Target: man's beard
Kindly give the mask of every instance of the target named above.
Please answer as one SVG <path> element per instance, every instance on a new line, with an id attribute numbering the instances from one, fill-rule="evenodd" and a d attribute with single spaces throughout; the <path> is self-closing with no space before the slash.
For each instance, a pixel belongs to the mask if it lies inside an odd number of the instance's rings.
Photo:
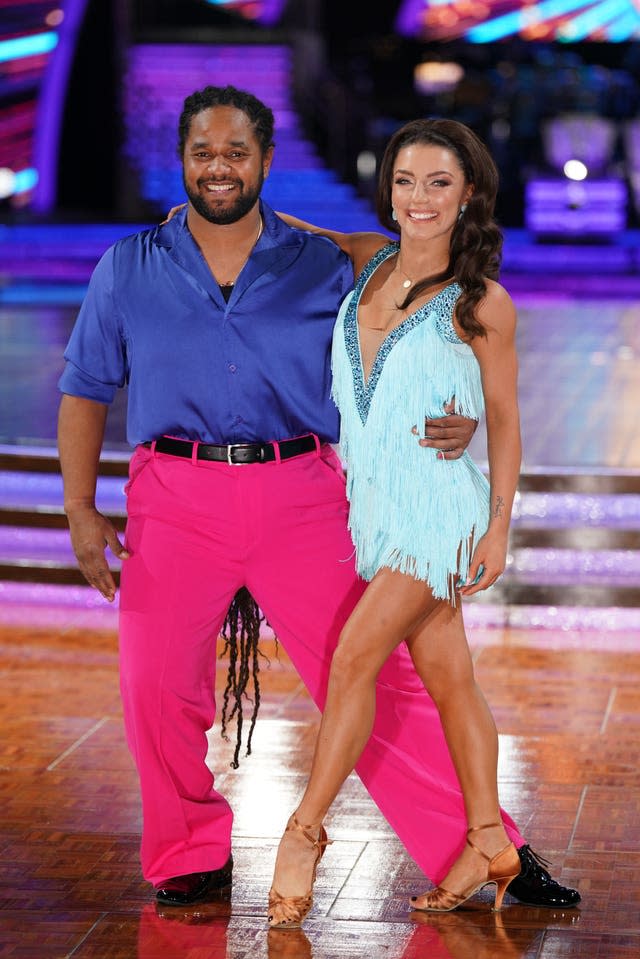
<path id="1" fill-rule="evenodd" d="M 191 204 L 198 214 L 211 223 L 221 225 L 235 223 L 246 215 L 255 205 L 260 195 L 264 180 L 264 176 L 261 170 L 258 181 L 254 187 L 241 192 L 233 203 L 220 209 L 211 208 L 204 197 L 198 192 L 191 190 L 183 176 L 184 187 Z"/>

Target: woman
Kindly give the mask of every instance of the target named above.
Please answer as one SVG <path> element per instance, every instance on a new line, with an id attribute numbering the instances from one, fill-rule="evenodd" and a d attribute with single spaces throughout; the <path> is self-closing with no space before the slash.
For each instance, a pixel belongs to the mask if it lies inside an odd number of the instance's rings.
<path id="1" fill-rule="evenodd" d="M 291 225 L 320 232 L 339 244 L 351 257 L 360 276 L 338 315 L 333 344 L 334 395 L 342 418 L 341 446 L 347 465 L 350 523 L 360 573 L 370 584 L 344 628 L 333 659 L 326 702 L 307 789 L 280 842 L 269 902 L 269 924 L 273 927 L 297 927 L 310 911 L 316 868 L 328 842 L 322 821 L 370 736 L 375 712 L 375 678 L 397 644 L 406 642 L 418 672 L 438 708 L 463 795 L 468 828 L 467 843 L 440 886 L 411 900 L 413 909 L 439 912 L 453 910 L 487 883 L 495 883 L 495 908 L 499 910 L 506 887 L 520 872 L 520 861 L 501 821 L 497 789 L 497 734 L 491 713 L 475 681 L 458 598 L 491 586 L 505 568 L 509 520 L 520 466 L 520 438 L 516 388 L 515 309 L 507 293 L 496 281 L 502 238 L 492 218 L 497 188 L 497 170 L 485 147 L 466 125 L 447 120 L 416 120 L 402 127 L 391 139 L 381 163 L 377 201 L 380 223 L 401 235 L 399 244 L 371 234 L 338 234 L 284 216 Z M 444 405 L 477 419 L 486 407 L 490 486 L 466 454 L 457 461 L 442 460 L 434 451 L 419 449 L 419 424 Z"/>

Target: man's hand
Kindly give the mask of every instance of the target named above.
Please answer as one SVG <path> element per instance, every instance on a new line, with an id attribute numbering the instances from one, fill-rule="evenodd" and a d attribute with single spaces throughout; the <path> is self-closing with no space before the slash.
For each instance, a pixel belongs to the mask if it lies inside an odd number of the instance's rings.
<path id="1" fill-rule="evenodd" d="M 111 602 L 115 599 L 116 588 L 114 580 L 104 554 L 106 545 L 118 559 L 125 560 L 130 556 L 120 541 L 113 524 L 93 507 L 85 506 L 67 510 L 72 545 L 81 571 L 88 583 Z"/>
<path id="2" fill-rule="evenodd" d="M 438 459 L 453 460 L 459 458 L 468 446 L 474 434 L 477 424 L 477 420 L 462 416 L 454 413 L 454 398 L 444 406 L 444 416 L 440 418 L 425 418 L 424 435 L 419 441 L 419 445 L 439 450 Z M 418 435 L 417 427 L 413 427 L 413 432 Z"/>

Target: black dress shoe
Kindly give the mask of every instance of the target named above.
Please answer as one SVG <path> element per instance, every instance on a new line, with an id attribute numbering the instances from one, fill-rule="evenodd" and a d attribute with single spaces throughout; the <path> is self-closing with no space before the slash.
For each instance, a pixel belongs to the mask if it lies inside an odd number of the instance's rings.
<path id="1" fill-rule="evenodd" d="M 507 892 L 524 904 L 554 908 L 568 908 L 576 906 L 582 900 L 578 891 L 569 887 L 562 886 L 552 878 L 546 867 L 549 863 L 530 849 L 530 845 L 525 845 L 517 850 L 523 867 L 519 876 L 511 882 L 507 888 Z"/>
<path id="2" fill-rule="evenodd" d="M 169 879 L 156 887 L 156 899 L 163 904 L 180 906 L 190 904 L 201 900 L 211 891 L 223 888 L 232 882 L 233 859 L 231 855 L 227 862 L 222 868 L 215 870 L 178 876 Z"/>

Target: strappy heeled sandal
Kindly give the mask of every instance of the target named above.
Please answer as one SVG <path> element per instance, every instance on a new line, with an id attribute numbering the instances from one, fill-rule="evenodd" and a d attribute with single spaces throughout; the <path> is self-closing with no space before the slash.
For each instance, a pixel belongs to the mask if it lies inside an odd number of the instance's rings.
<path id="1" fill-rule="evenodd" d="M 414 910 L 430 912 L 448 912 L 456 909 L 487 884 L 495 884 L 495 892 L 494 911 L 500 911 L 505 891 L 510 882 L 520 874 L 521 864 L 517 851 L 513 843 L 509 843 L 492 858 L 469 839 L 469 834 L 502 825 L 502 823 L 491 823 L 485 825 L 472 827 L 468 830 L 466 842 L 474 851 L 488 861 L 487 876 L 462 893 L 454 893 L 441 886 L 420 896 L 411 898 L 411 905 Z"/>
<path id="2" fill-rule="evenodd" d="M 271 928 L 299 928 L 301 924 L 312 908 L 313 898 L 312 892 L 316 877 L 317 866 L 323 855 L 327 845 L 331 844 L 323 825 L 321 825 L 318 837 L 314 838 L 308 831 L 312 825 L 302 826 L 294 813 L 287 825 L 285 832 L 295 829 L 299 830 L 311 845 L 316 848 L 317 853 L 312 872 L 311 885 L 308 894 L 301 896 L 283 896 L 272 887 L 269 893 L 269 906 L 268 923 Z"/>

